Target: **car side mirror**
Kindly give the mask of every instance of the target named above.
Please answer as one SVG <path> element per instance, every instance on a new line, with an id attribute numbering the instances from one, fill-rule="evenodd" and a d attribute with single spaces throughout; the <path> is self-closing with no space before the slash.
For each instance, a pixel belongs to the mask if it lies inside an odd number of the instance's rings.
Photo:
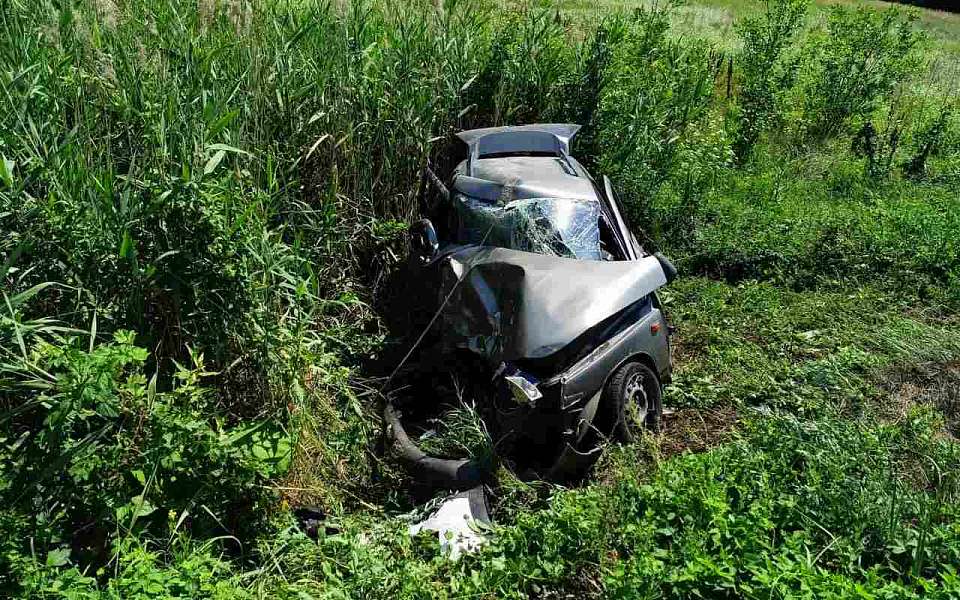
<path id="1" fill-rule="evenodd" d="M 669 284 L 677 278 L 678 272 L 676 268 L 668 258 L 660 252 L 656 252 L 654 255 L 660 264 L 666 278 L 667 283 Z"/>
<path id="2" fill-rule="evenodd" d="M 430 261 L 437 253 L 439 249 L 439 240 L 434 227 L 429 219 L 422 219 L 409 227 L 410 247 L 411 253 L 425 263 Z"/>

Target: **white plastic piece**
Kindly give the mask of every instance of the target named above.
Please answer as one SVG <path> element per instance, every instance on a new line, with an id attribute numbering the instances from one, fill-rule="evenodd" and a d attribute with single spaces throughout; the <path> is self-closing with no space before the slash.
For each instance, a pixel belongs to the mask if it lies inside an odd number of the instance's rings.
<path id="1" fill-rule="evenodd" d="M 442 554 L 455 562 L 461 554 L 472 552 L 480 548 L 487 540 L 486 536 L 478 532 L 477 520 L 471 512 L 469 499 L 461 495 L 457 495 L 445 500 L 438 509 L 422 522 L 411 525 L 408 532 L 412 536 L 425 530 L 437 532 Z"/>

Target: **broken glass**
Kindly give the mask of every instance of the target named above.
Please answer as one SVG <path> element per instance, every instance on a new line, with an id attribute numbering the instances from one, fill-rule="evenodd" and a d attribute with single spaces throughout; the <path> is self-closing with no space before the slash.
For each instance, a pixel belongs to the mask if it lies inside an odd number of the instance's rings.
<path id="1" fill-rule="evenodd" d="M 542 198 L 518 199 L 507 202 L 488 201 L 458 194 L 453 201 L 458 217 L 458 241 L 465 244 L 479 244 L 554 256 L 587 260 L 602 260 L 599 229 L 600 207 L 598 201 L 560 198 Z"/>

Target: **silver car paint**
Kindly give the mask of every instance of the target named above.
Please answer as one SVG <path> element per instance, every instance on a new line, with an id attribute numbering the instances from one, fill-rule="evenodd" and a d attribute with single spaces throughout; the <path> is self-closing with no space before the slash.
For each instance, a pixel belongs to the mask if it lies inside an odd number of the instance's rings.
<path id="1" fill-rule="evenodd" d="M 595 325 L 648 295 L 666 283 L 666 278 L 658 259 L 649 256 L 635 261 L 585 261 L 484 246 L 467 246 L 439 259 L 444 261 L 440 296 L 443 300 L 441 319 L 445 338 L 457 347 L 481 354 L 493 362 L 546 357 L 558 351 Z"/>

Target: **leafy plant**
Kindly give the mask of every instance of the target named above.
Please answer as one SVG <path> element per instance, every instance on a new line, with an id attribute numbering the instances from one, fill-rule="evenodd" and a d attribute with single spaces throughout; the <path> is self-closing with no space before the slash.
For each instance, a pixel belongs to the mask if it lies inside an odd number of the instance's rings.
<path id="1" fill-rule="evenodd" d="M 743 43 L 738 62 L 740 72 L 737 119 L 737 131 L 733 150 L 741 163 L 748 160 L 761 133 L 774 125 L 781 115 L 778 96 L 791 87 L 796 74 L 797 64 L 784 59 L 786 54 L 804 23 L 808 5 L 807 0 L 767 0 L 762 15 L 744 19 L 738 23 L 738 31 Z"/>
<path id="2" fill-rule="evenodd" d="M 167 515 L 177 515 L 170 536 L 182 527 L 199 534 L 212 531 L 239 535 L 244 525 L 238 518 L 263 496 L 257 485 L 266 478 L 282 473 L 289 459 L 289 440 L 270 423 L 228 428 L 212 404 L 210 391 L 199 384 L 202 378 L 211 375 L 204 370 L 202 355 L 194 354 L 192 367 L 178 369 L 176 383 L 170 391 L 158 391 L 157 376 L 148 379 L 141 373 L 149 353 L 134 345 L 132 332 L 115 332 L 113 343 L 81 348 L 75 339 L 54 343 L 40 340 L 29 352 L 27 360 L 39 376 L 18 377 L 15 388 L 21 400 L 3 414 L 2 493 L 5 510 L 17 511 L 28 519 L 32 553 L 58 553 L 66 541 L 73 550 L 73 560 L 82 565 L 102 566 L 113 538 L 139 532 L 164 533 Z"/>
<path id="3" fill-rule="evenodd" d="M 916 13 L 904 14 L 896 10 L 877 11 L 867 8 L 834 7 L 830 10 L 825 33 L 811 37 L 806 45 L 807 59 L 806 73 L 800 84 L 797 98 L 802 103 L 804 112 L 804 126 L 811 134 L 821 136 L 835 133 L 850 120 L 867 116 L 887 93 L 923 64 L 922 52 L 926 42 L 926 36 L 914 27 Z"/>
<path id="4" fill-rule="evenodd" d="M 664 183 L 677 173 L 678 157 L 691 130 L 705 115 L 710 103 L 713 86 L 713 75 L 705 48 L 697 44 L 684 44 L 668 37 L 669 13 L 664 9 L 638 9 L 626 26 L 626 30 L 610 61 L 596 117 L 600 170 L 617 181 L 634 218 L 649 225 L 648 201 Z"/>
<path id="5" fill-rule="evenodd" d="M 941 150 L 946 137 L 951 118 L 957 111 L 955 107 L 947 104 L 938 111 L 935 119 L 929 124 L 918 132 L 916 148 L 914 155 L 904 166 L 905 173 L 910 177 L 917 179 L 923 179 L 927 173 L 929 159 Z"/>

